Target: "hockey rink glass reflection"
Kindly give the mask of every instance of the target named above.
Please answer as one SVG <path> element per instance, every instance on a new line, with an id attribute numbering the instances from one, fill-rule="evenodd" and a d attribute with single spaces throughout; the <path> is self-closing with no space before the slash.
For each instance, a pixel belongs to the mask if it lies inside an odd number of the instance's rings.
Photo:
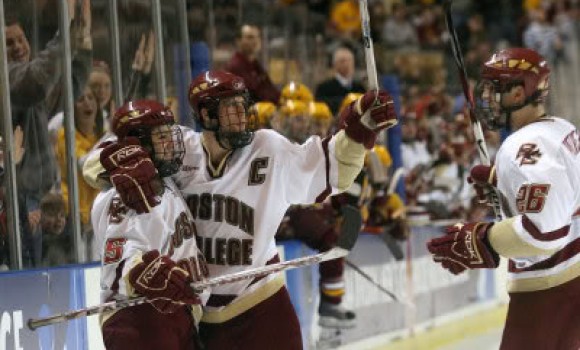
<path id="1" fill-rule="evenodd" d="M 482 80 L 476 85 L 474 92 L 474 100 L 476 116 L 479 120 L 489 128 L 494 129 L 501 127 L 500 122 L 501 114 L 501 94 L 498 90 L 496 84 L 489 80 Z"/>

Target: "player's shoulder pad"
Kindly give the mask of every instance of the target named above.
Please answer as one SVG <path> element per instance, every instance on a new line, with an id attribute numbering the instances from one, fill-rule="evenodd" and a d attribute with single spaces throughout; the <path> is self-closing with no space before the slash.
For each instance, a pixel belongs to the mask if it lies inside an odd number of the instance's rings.
<path id="1" fill-rule="evenodd" d="M 529 168 L 535 165 L 541 165 L 549 168 L 551 164 L 555 164 L 554 160 L 558 155 L 561 148 L 562 142 L 569 133 L 574 131 L 575 127 L 565 120 L 558 118 L 545 118 L 545 120 L 530 124 L 515 132 L 508 137 L 503 143 L 497 156 L 497 162 L 500 163 L 510 162 L 514 166 L 518 168 Z"/>
<path id="2" fill-rule="evenodd" d="M 254 135 L 254 139 L 252 143 L 256 148 L 266 147 L 276 149 L 285 148 L 285 145 L 292 143 L 288 139 L 276 131 L 271 129 L 261 129 L 256 131 Z"/>

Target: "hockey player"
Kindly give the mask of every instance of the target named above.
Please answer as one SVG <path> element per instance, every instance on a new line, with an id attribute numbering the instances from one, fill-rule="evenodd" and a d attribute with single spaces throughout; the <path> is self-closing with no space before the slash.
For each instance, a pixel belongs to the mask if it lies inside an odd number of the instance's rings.
<path id="1" fill-rule="evenodd" d="M 258 102 L 254 104 L 251 108 L 253 113 L 255 113 L 257 120 L 257 129 L 268 129 L 273 128 L 273 124 L 275 124 L 274 118 L 276 117 L 277 109 L 276 105 L 274 103 L 266 101 L 261 101 L 263 102 Z"/>
<path id="2" fill-rule="evenodd" d="M 310 129 L 310 135 L 316 135 L 322 138 L 326 137 L 328 134 L 333 121 L 333 116 L 331 111 L 329 107 L 326 103 L 317 101 L 309 103 L 309 114 L 311 118 Z"/>
<path id="3" fill-rule="evenodd" d="M 137 296 L 146 296 L 151 302 L 103 314 L 101 320 L 104 343 L 107 349 L 195 349 L 196 325 L 201 317 L 200 299 L 188 284 L 201 278 L 208 272 L 203 257 L 197 248 L 195 236 L 196 227 L 187 205 L 170 177 L 178 171 L 184 155 L 184 148 L 181 130 L 174 125 L 174 117 L 169 108 L 154 101 L 140 100 L 124 104 L 111 119 L 112 131 L 118 138 L 118 142 L 107 146 L 100 154 L 102 165 L 109 170 L 110 181 L 122 191 L 128 185 L 150 180 L 145 186 L 138 186 L 131 201 L 123 204 L 115 187 L 100 193 L 95 200 L 92 211 L 92 221 L 102 261 L 101 286 L 101 297 L 103 302 Z M 145 214 L 140 215 L 128 206 L 141 205 L 142 196 L 153 196 L 161 203 L 154 207 L 149 206 Z"/>
<path id="4" fill-rule="evenodd" d="M 282 89 L 279 102 L 279 105 L 282 106 L 288 101 L 299 101 L 305 104 L 310 104 L 308 103 L 314 102 L 314 97 L 310 89 L 304 84 L 292 81 L 285 85 Z"/>
<path id="5" fill-rule="evenodd" d="M 248 94 L 242 79 L 232 74 L 221 71 L 208 71 L 195 78 L 190 86 L 189 99 L 197 120 L 203 130 L 201 134 L 184 128 L 185 157 L 180 171 L 172 177 L 183 194 L 196 221 L 198 244 L 203 252 L 211 275 L 231 273 L 275 263 L 279 260 L 273 237 L 287 208 L 292 204 L 307 204 L 319 201 L 348 187 L 362 166 L 366 149 L 374 144 L 376 133 L 397 123 L 390 95 L 382 91 L 369 92 L 346 109 L 342 116 L 344 128 L 332 137 L 322 140 L 316 137 L 311 138 L 301 145 L 291 143 L 286 138 L 271 130 L 252 131 L 253 121 L 248 114 Z M 209 298 L 200 327 L 200 334 L 208 349 L 230 349 L 243 347 L 250 349 L 302 349 L 302 342 L 298 321 L 281 275 L 269 275 L 263 277 L 216 287 Z M 362 125 L 361 117 L 367 114 L 378 126 L 374 131 Z M 154 196 L 146 195 L 142 202 L 145 207 L 157 204 Z M 123 189 L 125 197 L 130 197 L 131 189 Z M 145 179 L 139 186 L 148 186 L 149 181 Z"/>
<path id="6" fill-rule="evenodd" d="M 574 126 L 564 119 L 546 115 L 545 101 L 549 88 L 549 69 L 544 58 L 531 49 L 512 48 L 498 51 L 483 65 L 481 78 L 475 90 L 476 116 L 490 128 L 507 127 L 514 131 L 501 146 L 497 154 L 494 167 L 475 166 L 470 174 L 479 192 L 494 185 L 500 194 L 502 211 L 505 219 L 494 223 L 460 223 L 448 229 L 448 235 L 429 241 L 428 248 L 437 263 L 455 274 L 474 268 L 497 268 L 500 255 L 509 259 L 509 283 L 510 303 L 502 340 L 501 349 L 548 349 L 571 350 L 580 348 L 580 220 L 580 192 L 577 187 L 580 182 L 580 135 Z"/>
<path id="7" fill-rule="evenodd" d="M 304 143 L 311 135 L 310 132 L 311 118 L 309 114 L 308 104 L 304 103 L 299 100 L 287 100 L 279 106 L 280 122 L 280 127 L 277 131 L 293 142 L 300 144 Z"/>

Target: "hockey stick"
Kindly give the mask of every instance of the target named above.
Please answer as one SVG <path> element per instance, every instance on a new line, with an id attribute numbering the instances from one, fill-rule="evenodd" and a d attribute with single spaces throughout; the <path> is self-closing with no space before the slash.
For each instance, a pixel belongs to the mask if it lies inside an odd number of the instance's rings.
<path id="1" fill-rule="evenodd" d="M 491 162 L 483 134 L 481 124 L 475 115 L 474 110 L 473 96 L 470 91 L 464 62 L 457 34 L 454 27 L 451 11 L 452 0 L 445 0 L 444 5 L 446 23 L 451 40 L 451 46 L 455 63 L 457 67 L 463 91 L 469 110 L 470 119 L 472 124 L 478 151 L 483 165 L 490 166 Z M 502 220 L 498 195 L 495 189 L 489 193 L 491 204 L 497 221 Z"/>
<path id="2" fill-rule="evenodd" d="M 351 206 L 345 206 L 342 208 L 344 220 L 336 246 L 328 251 L 279 263 L 246 270 L 236 273 L 221 276 L 192 284 L 192 288 L 197 291 L 202 290 L 206 288 L 258 277 L 274 273 L 331 260 L 338 258 L 345 257 L 354 246 L 358 236 L 362 223 L 362 219 L 359 211 Z M 27 323 L 29 329 L 36 330 L 37 328 L 92 315 L 138 305 L 148 302 L 145 297 L 138 297 L 124 300 L 116 300 L 94 306 L 71 311 L 43 318 L 35 319 L 29 319 Z"/>
<path id="3" fill-rule="evenodd" d="M 367 0 L 359 0 L 359 10 L 361 18 L 362 36 L 368 80 L 369 90 L 374 90 L 378 92 L 379 87 L 374 52 L 374 47 L 371 35 L 370 26 L 370 18 L 369 16 Z M 371 130 L 374 130 L 382 126 L 391 122 L 392 121 L 386 121 L 378 125 L 370 116 L 370 112 L 367 111 L 361 118 L 361 123 Z"/>
<path id="4" fill-rule="evenodd" d="M 380 236 L 383 241 L 387 246 L 389 250 L 395 259 L 395 260 L 399 261 L 404 259 L 404 253 L 401 247 L 397 241 L 393 237 L 389 232 L 389 231 L 393 229 L 395 225 L 394 223 L 390 223 L 385 225 L 384 229 Z M 395 191 L 397 185 L 401 177 L 405 175 L 405 169 L 401 167 L 394 172 L 388 188 L 387 195 L 392 195 Z"/>
<path id="5" fill-rule="evenodd" d="M 399 300 L 395 294 L 384 287 L 377 282 L 373 280 L 371 276 L 370 276 L 366 273 L 359 267 L 349 260 L 345 258 L 345 263 L 356 272 L 381 291 L 386 294 L 392 299 L 395 301 L 399 301 Z"/>

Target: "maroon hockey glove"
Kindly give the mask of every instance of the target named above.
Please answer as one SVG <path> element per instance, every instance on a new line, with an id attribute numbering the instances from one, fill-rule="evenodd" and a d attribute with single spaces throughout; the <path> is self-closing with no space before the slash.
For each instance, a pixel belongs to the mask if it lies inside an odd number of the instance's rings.
<path id="1" fill-rule="evenodd" d="M 118 192 L 124 204 L 130 208 L 136 210 L 139 214 L 148 212 L 154 207 L 160 203 L 159 193 L 163 188 L 160 183 L 157 171 L 146 150 L 139 145 L 138 139 L 134 138 L 128 138 L 121 142 L 115 142 L 107 145 L 100 154 L 100 162 L 106 170 L 110 180 Z"/>
<path id="2" fill-rule="evenodd" d="M 200 300 L 189 284 L 194 281 L 187 271 L 181 268 L 173 261 L 169 257 L 160 255 L 159 251 L 153 250 L 146 253 L 142 256 L 143 261 L 131 269 L 129 273 L 129 279 L 130 283 L 137 293 L 146 297 L 157 310 L 163 313 L 170 313 L 174 312 L 185 305 L 199 304 Z"/>
<path id="3" fill-rule="evenodd" d="M 447 228 L 447 234 L 443 237 L 431 239 L 427 244 L 428 251 L 433 255 L 433 260 L 442 264 L 443 267 L 454 274 L 458 274 L 467 269 L 484 268 L 496 268 L 499 263 L 499 256 L 490 246 L 487 238 L 489 230 L 494 224 L 490 223 L 477 222 L 464 224 L 460 223 Z"/>
<path id="4" fill-rule="evenodd" d="M 489 202 L 489 193 L 495 190 L 495 188 L 497 185 L 497 178 L 495 168 L 495 166 L 476 165 L 471 169 L 470 174 L 467 179 L 468 183 L 472 184 L 476 192 L 478 199 L 481 203 L 485 203 Z"/>
<path id="5" fill-rule="evenodd" d="M 380 130 L 394 126 L 398 123 L 392 98 L 386 91 L 380 90 L 378 91 L 369 91 L 345 108 L 339 116 L 340 124 L 341 128 L 345 129 L 346 134 L 355 141 L 363 144 L 368 150 L 374 146 L 377 134 Z M 373 130 L 370 129 L 362 123 L 361 119 L 368 116 L 376 126 Z"/>

